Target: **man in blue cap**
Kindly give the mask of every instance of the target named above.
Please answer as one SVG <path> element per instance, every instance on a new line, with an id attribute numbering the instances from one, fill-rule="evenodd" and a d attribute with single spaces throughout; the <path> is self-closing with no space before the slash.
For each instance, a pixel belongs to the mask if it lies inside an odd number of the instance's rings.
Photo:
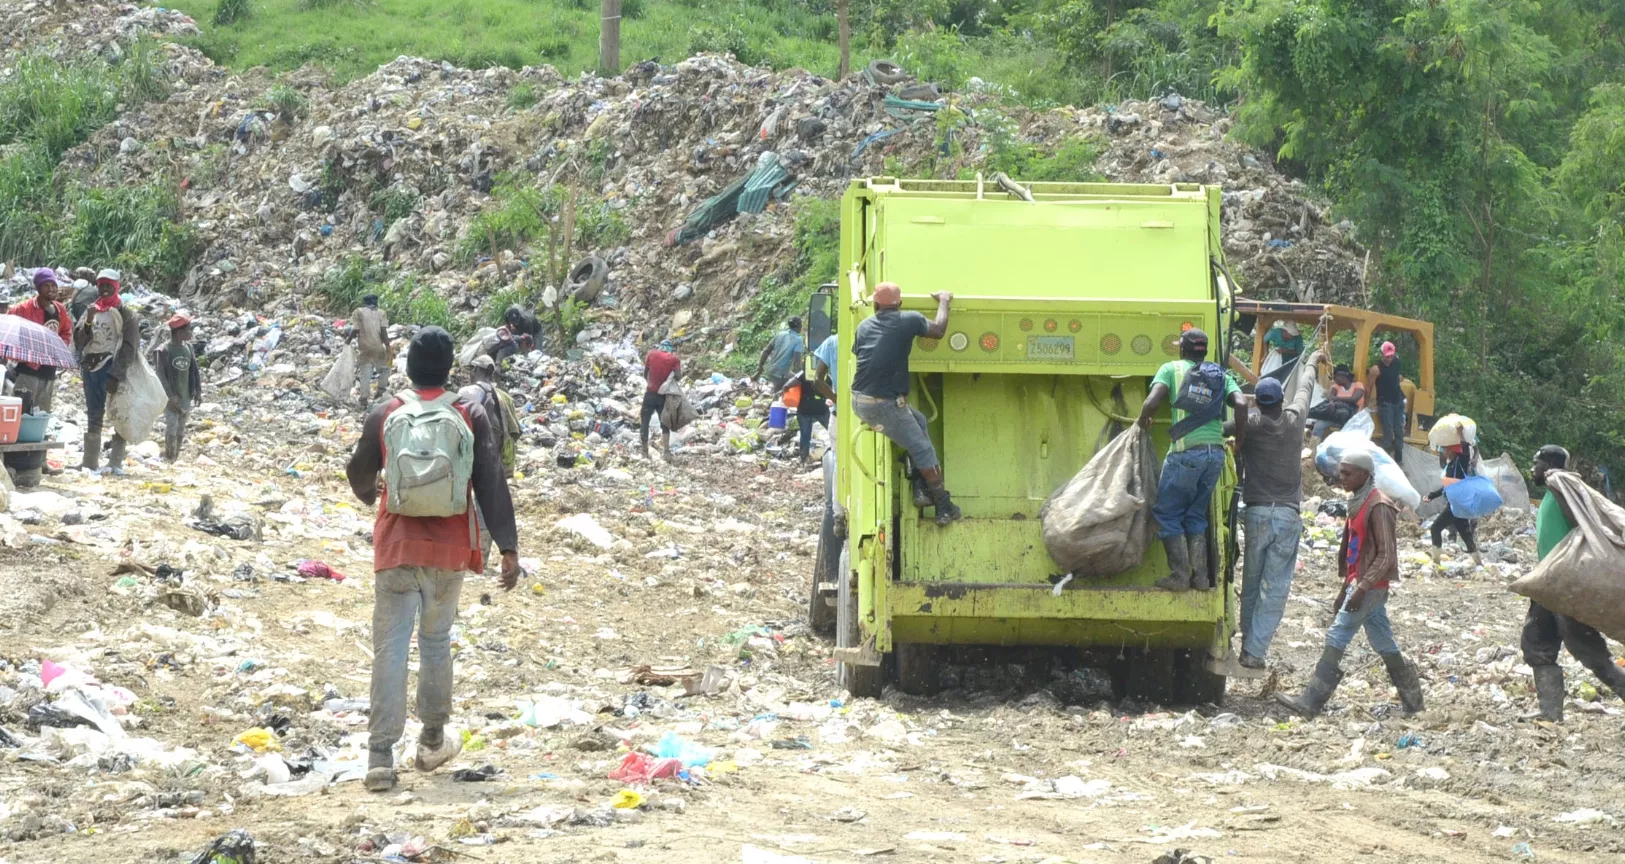
<path id="1" fill-rule="evenodd" d="M 1322 355 L 1317 351 L 1288 378 L 1293 391 L 1290 402 L 1280 381 L 1270 378 L 1260 378 L 1253 396 L 1258 410 L 1247 412 L 1245 439 L 1240 451 L 1245 533 L 1240 620 L 1243 648 L 1239 663 L 1245 668 L 1262 670 L 1271 640 L 1281 620 L 1295 570 L 1301 534 L 1302 454 L 1306 417 L 1315 379 L 1314 370 Z"/>

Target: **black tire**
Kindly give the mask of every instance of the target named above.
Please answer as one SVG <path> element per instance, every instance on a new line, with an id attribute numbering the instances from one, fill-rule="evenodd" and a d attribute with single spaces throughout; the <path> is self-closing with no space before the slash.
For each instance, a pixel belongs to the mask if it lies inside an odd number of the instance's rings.
<path id="1" fill-rule="evenodd" d="M 839 583 L 837 610 L 836 648 L 858 648 L 858 600 L 854 575 L 850 563 L 850 550 L 843 545 L 839 559 L 838 579 Z M 848 691 L 855 697 L 878 697 L 881 693 L 884 682 L 882 666 L 865 666 L 836 662 L 837 685 Z"/>
<path id="2" fill-rule="evenodd" d="M 842 542 L 835 534 L 835 519 L 832 507 L 826 502 L 822 519 L 809 592 L 808 611 L 808 623 L 817 634 L 828 636 L 833 635 L 836 626 L 837 610 L 819 591 L 820 583 L 835 581 L 840 569 Z"/>
<path id="3" fill-rule="evenodd" d="M 941 688 L 938 673 L 938 645 L 919 643 L 894 643 L 892 655 L 895 663 L 895 678 L 898 689 L 907 694 L 918 696 L 927 696 L 935 693 Z"/>
<path id="4" fill-rule="evenodd" d="M 1214 704 L 1222 706 L 1227 687 L 1228 677 L 1209 672 L 1205 666 L 1205 651 L 1198 649 L 1181 649 L 1175 653 L 1175 684 L 1179 703 L 1190 705 Z"/>
<path id="5" fill-rule="evenodd" d="M 573 266 L 566 278 L 566 290 L 570 298 L 584 304 L 591 304 L 601 292 L 608 278 L 608 264 L 597 255 L 590 255 Z"/>
<path id="6" fill-rule="evenodd" d="M 1126 689 L 1130 697 L 1161 705 L 1173 705 L 1179 703 L 1175 658 L 1175 652 L 1170 649 L 1138 649 L 1128 649 L 1126 676 Z"/>
<path id="7" fill-rule="evenodd" d="M 888 86 L 907 80 L 911 77 L 897 64 L 888 60 L 875 60 L 870 62 L 866 68 L 866 76 L 876 84 L 882 86 Z"/>

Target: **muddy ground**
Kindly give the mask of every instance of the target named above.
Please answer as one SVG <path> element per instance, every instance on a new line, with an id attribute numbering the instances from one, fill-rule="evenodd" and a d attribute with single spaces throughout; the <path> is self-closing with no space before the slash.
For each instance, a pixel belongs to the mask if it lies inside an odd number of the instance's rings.
<path id="1" fill-rule="evenodd" d="M 396 792 L 372 796 L 352 778 L 292 797 L 267 797 L 257 756 L 232 738 L 269 724 L 295 773 L 315 759 L 324 771 L 358 755 L 366 718 L 343 701 L 368 694 L 371 528 L 339 475 L 354 417 L 278 416 L 269 405 L 231 417 L 203 412 L 188 455 L 174 468 L 144 461 L 121 478 L 66 474 L 45 483 L 70 514 L 11 512 L 34 538 L 0 551 L 2 683 L 17 690 L 44 658 L 134 693 L 124 723 L 174 757 L 119 759 L 32 730 L 12 708 L 0 721 L 24 746 L 0 748 L 0 862 L 184 861 L 232 828 L 250 832 L 263 862 L 405 860 L 502 862 L 777 861 L 1149 862 L 1178 848 L 1229 861 L 1602 861 L 1624 853 L 1620 703 L 1596 701 L 1595 680 L 1571 665 L 1568 721 L 1559 726 L 1521 720 L 1534 700 L 1516 649 L 1524 602 L 1503 588 L 1518 565 L 1431 568 L 1412 552 L 1390 607 L 1399 641 L 1421 662 L 1429 710 L 1402 720 L 1378 659 L 1359 641 L 1329 713 L 1309 722 L 1290 718 L 1267 698 L 1272 687 L 1298 687 L 1317 655 L 1332 594 L 1326 524 L 1312 529 L 1266 682 L 1233 682 L 1223 706 L 1168 707 L 1113 702 L 1101 674 L 1052 656 L 951 674 L 955 688 L 929 698 L 853 699 L 836 688 L 828 641 L 809 632 L 803 613 L 817 525 L 819 479 L 787 463 L 693 455 L 670 466 L 636 461 L 567 470 L 534 463 L 517 483 L 523 553 L 537 571 L 510 594 L 481 577 L 466 582 L 457 632 L 456 724 L 476 735 L 458 762 L 430 776 L 403 770 Z M 712 751 L 709 769 L 642 787 L 608 778 L 630 748 L 650 748 L 669 732 Z M 214 537 L 186 524 L 205 492 L 219 513 L 255 513 L 263 540 Z M 613 536 L 605 550 L 556 523 L 586 513 Z M 284 581 L 300 559 L 323 560 L 348 578 Z M 1501 519 L 1491 530 L 1516 559 L 1528 525 Z M 682 680 L 716 666 L 721 692 L 688 696 Z M 548 710 L 540 728 L 516 722 L 516 701 L 539 697 Z M 501 773 L 484 783 L 453 780 L 453 770 L 491 765 Z M 629 787 L 645 798 L 636 810 L 607 806 Z"/>

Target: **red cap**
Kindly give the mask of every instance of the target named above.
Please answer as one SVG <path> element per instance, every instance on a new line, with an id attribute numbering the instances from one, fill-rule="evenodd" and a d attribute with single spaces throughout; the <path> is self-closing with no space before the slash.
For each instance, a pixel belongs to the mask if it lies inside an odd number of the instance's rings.
<path id="1" fill-rule="evenodd" d="M 1394 357 L 1398 353 L 1394 343 L 1385 341 L 1381 346 L 1380 349 L 1382 356 L 1387 357 Z"/>
<path id="2" fill-rule="evenodd" d="M 168 328 L 172 330 L 177 330 L 192 324 L 192 320 L 184 314 L 176 313 L 167 323 Z"/>

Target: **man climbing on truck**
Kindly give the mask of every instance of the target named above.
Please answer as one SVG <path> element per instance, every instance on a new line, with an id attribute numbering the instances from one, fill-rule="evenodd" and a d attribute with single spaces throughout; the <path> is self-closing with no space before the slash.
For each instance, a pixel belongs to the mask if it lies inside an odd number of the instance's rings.
<path id="1" fill-rule="evenodd" d="M 1337 565 L 1343 586 L 1334 604 L 1334 619 L 1326 634 L 1324 650 L 1304 691 L 1297 696 L 1275 693 L 1276 701 L 1305 718 L 1318 715 L 1343 678 L 1341 661 L 1356 632 L 1363 628 L 1373 649 L 1379 654 L 1400 697 L 1403 712 L 1407 717 L 1424 709 L 1423 693 L 1416 667 L 1406 660 L 1394 638 L 1386 607 L 1391 582 L 1398 579 L 1397 536 L 1397 505 L 1374 485 L 1375 463 L 1368 449 L 1351 448 L 1345 452 L 1338 466 L 1340 483 L 1353 494 L 1347 505 L 1348 518 L 1345 524 Z"/>
<path id="2" fill-rule="evenodd" d="M 925 416 L 906 402 L 910 387 L 909 359 L 916 337 L 941 339 L 947 332 L 951 294 L 943 292 L 932 295 L 938 302 L 936 318 L 928 321 L 920 312 L 901 312 L 901 289 L 895 282 L 881 282 L 874 291 L 875 314 L 858 324 L 851 343 L 857 363 L 852 386 L 852 408 L 857 417 L 907 451 L 912 464 L 913 503 L 918 507 L 935 506 L 935 523 L 946 526 L 962 516 L 944 486 L 943 474 Z"/>
<path id="3" fill-rule="evenodd" d="M 1229 404 L 1244 416 L 1248 406 L 1238 387 L 1217 364 L 1206 360 L 1209 342 L 1204 331 L 1194 328 L 1186 330 L 1179 338 L 1180 359 L 1164 364 L 1158 371 L 1137 420 L 1142 429 L 1150 430 L 1153 415 L 1175 394 L 1170 409 L 1172 417 L 1171 442 L 1161 475 L 1153 513 L 1168 559 L 1171 574 L 1155 584 L 1168 591 L 1203 590 L 1210 589 L 1208 555 L 1209 509 L 1226 461 L 1223 421 L 1224 405 Z M 1236 425 L 1235 438 L 1238 450 L 1244 446 L 1247 431 L 1244 423 Z"/>

